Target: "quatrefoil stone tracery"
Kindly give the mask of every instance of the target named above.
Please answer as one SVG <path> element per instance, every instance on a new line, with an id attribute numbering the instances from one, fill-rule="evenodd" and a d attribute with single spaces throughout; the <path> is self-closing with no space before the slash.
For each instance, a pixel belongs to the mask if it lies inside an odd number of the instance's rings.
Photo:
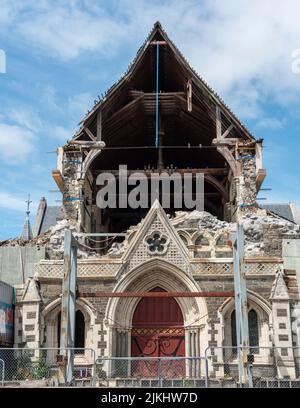
<path id="1" fill-rule="evenodd" d="M 145 237 L 145 242 L 147 246 L 149 254 L 163 254 L 166 252 L 169 242 L 169 238 L 158 231 L 154 231 L 149 235 Z"/>

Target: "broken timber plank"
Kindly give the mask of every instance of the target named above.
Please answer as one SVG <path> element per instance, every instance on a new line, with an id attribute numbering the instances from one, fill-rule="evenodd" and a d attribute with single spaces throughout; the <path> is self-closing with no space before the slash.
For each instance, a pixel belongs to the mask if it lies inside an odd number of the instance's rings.
<path id="1" fill-rule="evenodd" d="M 62 193 L 63 193 L 65 189 L 63 177 L 60 171 L 60 170 L 56 170 L 58 169 L 52 171 L 52 176 L 58 187 Z"/>

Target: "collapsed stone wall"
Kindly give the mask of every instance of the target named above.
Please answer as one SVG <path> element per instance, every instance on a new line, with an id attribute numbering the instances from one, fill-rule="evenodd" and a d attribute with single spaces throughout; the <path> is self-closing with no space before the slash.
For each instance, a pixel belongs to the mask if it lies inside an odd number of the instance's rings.
<path id="1" fill-rule="evenodd" d="M 77 231 L 76 224 L 73 222 L 65 219 L 57 222 L 55 226 L 52 227 L 42 235 L 36 237 L 29 241 L 23 241 L 19 239 L 9 240 L 4 241 L 0 243 L 0 247 L 32 246 L 43 247 L 45 248 L 45 259 L 49 259 L 54 260 L 63 259 L 64 251 L 64 234 L 66 229 L 71 230 L 79 245 L 77 252 L 77 256 L 79 259 L 86 258 L 90 256 L 99 256 L 97 252 L 82 243 L 82 239 L 81 235 Z"/>
<path id="2" fill-rule="evenodd" d="M 260 209 L 256 214 L 246 213 L 241 220 L 245 235 L 245 250 L 246 256 L 281 256 L 283 238 L 300 238 L 300 226 Z M 0 243 L 0 246 L 32 245 L 45 246 L 46 259 L 63 259 L 64 247 L 64 233 L 66 229 L 70 229 L 79 243 L 78 254 L 79 259 L 91 257 L 101 257 L 101 254 L 85 243 L 77 229 L 76 222 L 65 219 L 59 221 L 45 233 L 27 242 L 20 242 L 20 240 L 11 240 Z M 205 211 L 200 212 L 195 210 L 191 212 L 177 212 L 171 222 L 177 230 L 183 228 L 193 231 L 206 231 L 212 236 L 220 232 L 230 232 L 234 230 L 236 224 L 220 220 L 216 217 Z M 124 243 L 116 243 L 112 245 L 105 256 L 114 257 L 119 257 L 123 254 L 127 243 L 126 239 Z M 128 232 L 137 231 L 140 224 L 130 229 Z"/>
<path id="3" fill-rule="evenodd" d="M 289 238 L 293 239 L 300 238 L 300 226 L 291 222 L 275 216 L 269 215 L 257 215 L 255 214 L 251 215 L 249 214 L 244 216 L 242 221 L 245 234 L 246 242 L 248 239 L 247 246 L 247 252 L 255 255 L 264 254 L 268 256 L 272 256 L 281 257 L 282 253 L 282 242 L 283 238 Z"/>
<path id="4" fill-rule="evenodd" d="M 246 255 L 251 256 L 267 255 L 274 256 L 281 256 L 282 242 L 282 238 L 300 238 L 300 226 L 282 218 L 271 214 L 264 210 L 260 209 L 255 214 L 247 213 L 242 216 L 241 222 L 243 226 L 245 237 L 245 249 Z M 230 232 L 234 230 L 236 224 L 220 220 L 207 212 L 193 211 L 189 213 L 185 212 L 177 212 L 175 218 L 171 219 L 173 224 L 176 228 L 186 228 L 197 229 L 208 232 L 212 235 L 222 230 Z"/>

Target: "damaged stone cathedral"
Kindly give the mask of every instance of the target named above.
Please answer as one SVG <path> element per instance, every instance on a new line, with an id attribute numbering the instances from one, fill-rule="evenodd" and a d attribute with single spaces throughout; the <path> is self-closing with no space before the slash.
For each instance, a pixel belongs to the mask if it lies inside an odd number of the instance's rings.
<path id="1" fill-rule="evenodd" d="M 230 292 L 234 291 L 232 247 L 230 237 L 238 218 L 243 226 L 245 237 L 245 264 L 250 345 L 255 356 L 254 366 L 263 373 L 274 364 L 266 348 L 275 346 L 279 350 L 283 376 L 294 378 L 300 370 L 300 355 L 292 348 L 300 345 L 300 315 L 299 294 L 300 272 L 300 216 L 293 205 L 263 206 L 257 203 L 257 196 L 266 174 L 262 164 L 262 141 L 255 138 L 216 94 L 190 66 L 157 22 L 125 75 L 98 100 L 80 123 L 80 128 L 70 141 L 57 149 L 57 166 L 52 175 L 64 198 L 61 208 L 48 206 L 44 198 L 40 201 L 32 236 L 28 224 L 27 236 L 22 239 L 3 242 L 0 249 L 2 263 L 11 256 L 22 260 L 4 273 L 16 289 L 14 347 L 59 348 L 60 334 L 64 245 L 64 230 L 70 228 L 78 243 L 76 316 L 75 348 L 92 348 L 98 357 L 155 356 L 204 356 L 208 347 L 236 346 L 234 297 L 203 296 L 167 297 L 96 297 L 95 293 L 196 292 Z M 118 177 L 119 165 L 126 165 L 128 174 L 141 173 L 148 179 L 163 172 L 189 174 L 193 179 L 198 172 L 204 174 L 204 211 L 163 207 L 159 199 L 149 204 L 149 208 L 99 208 L 96 201 L 98 190 L 97 177 L 106 172 Z M 84 352 L 75 356 L 75 365 L 90 366 L 89 354 Z M 221 367 L 214 375 L 224 376 Z M 215 353 L 217 359 L 222 360 L 222 354 Z M 118 199 L 123 192 L 117 190 Z"/>

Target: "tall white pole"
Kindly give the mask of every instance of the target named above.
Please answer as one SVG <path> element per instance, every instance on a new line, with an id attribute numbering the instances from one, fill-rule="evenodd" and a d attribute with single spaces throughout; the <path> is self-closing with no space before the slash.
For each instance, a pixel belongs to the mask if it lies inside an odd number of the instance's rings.
<path id="1" fill-rule="evenodd" d="M 247 301 L 246 280 L 244 262 L 244 233 L 242 225 L 237 221 L 236 230 L 233 234 L 233 248 L 234 270 L 235 307 L 236 327 L 238 361 L 239 381 L 240 385 L 247 384 L 252 388 L 252 371 L 248 368 L 249 340 L 248 311 Z"/>

